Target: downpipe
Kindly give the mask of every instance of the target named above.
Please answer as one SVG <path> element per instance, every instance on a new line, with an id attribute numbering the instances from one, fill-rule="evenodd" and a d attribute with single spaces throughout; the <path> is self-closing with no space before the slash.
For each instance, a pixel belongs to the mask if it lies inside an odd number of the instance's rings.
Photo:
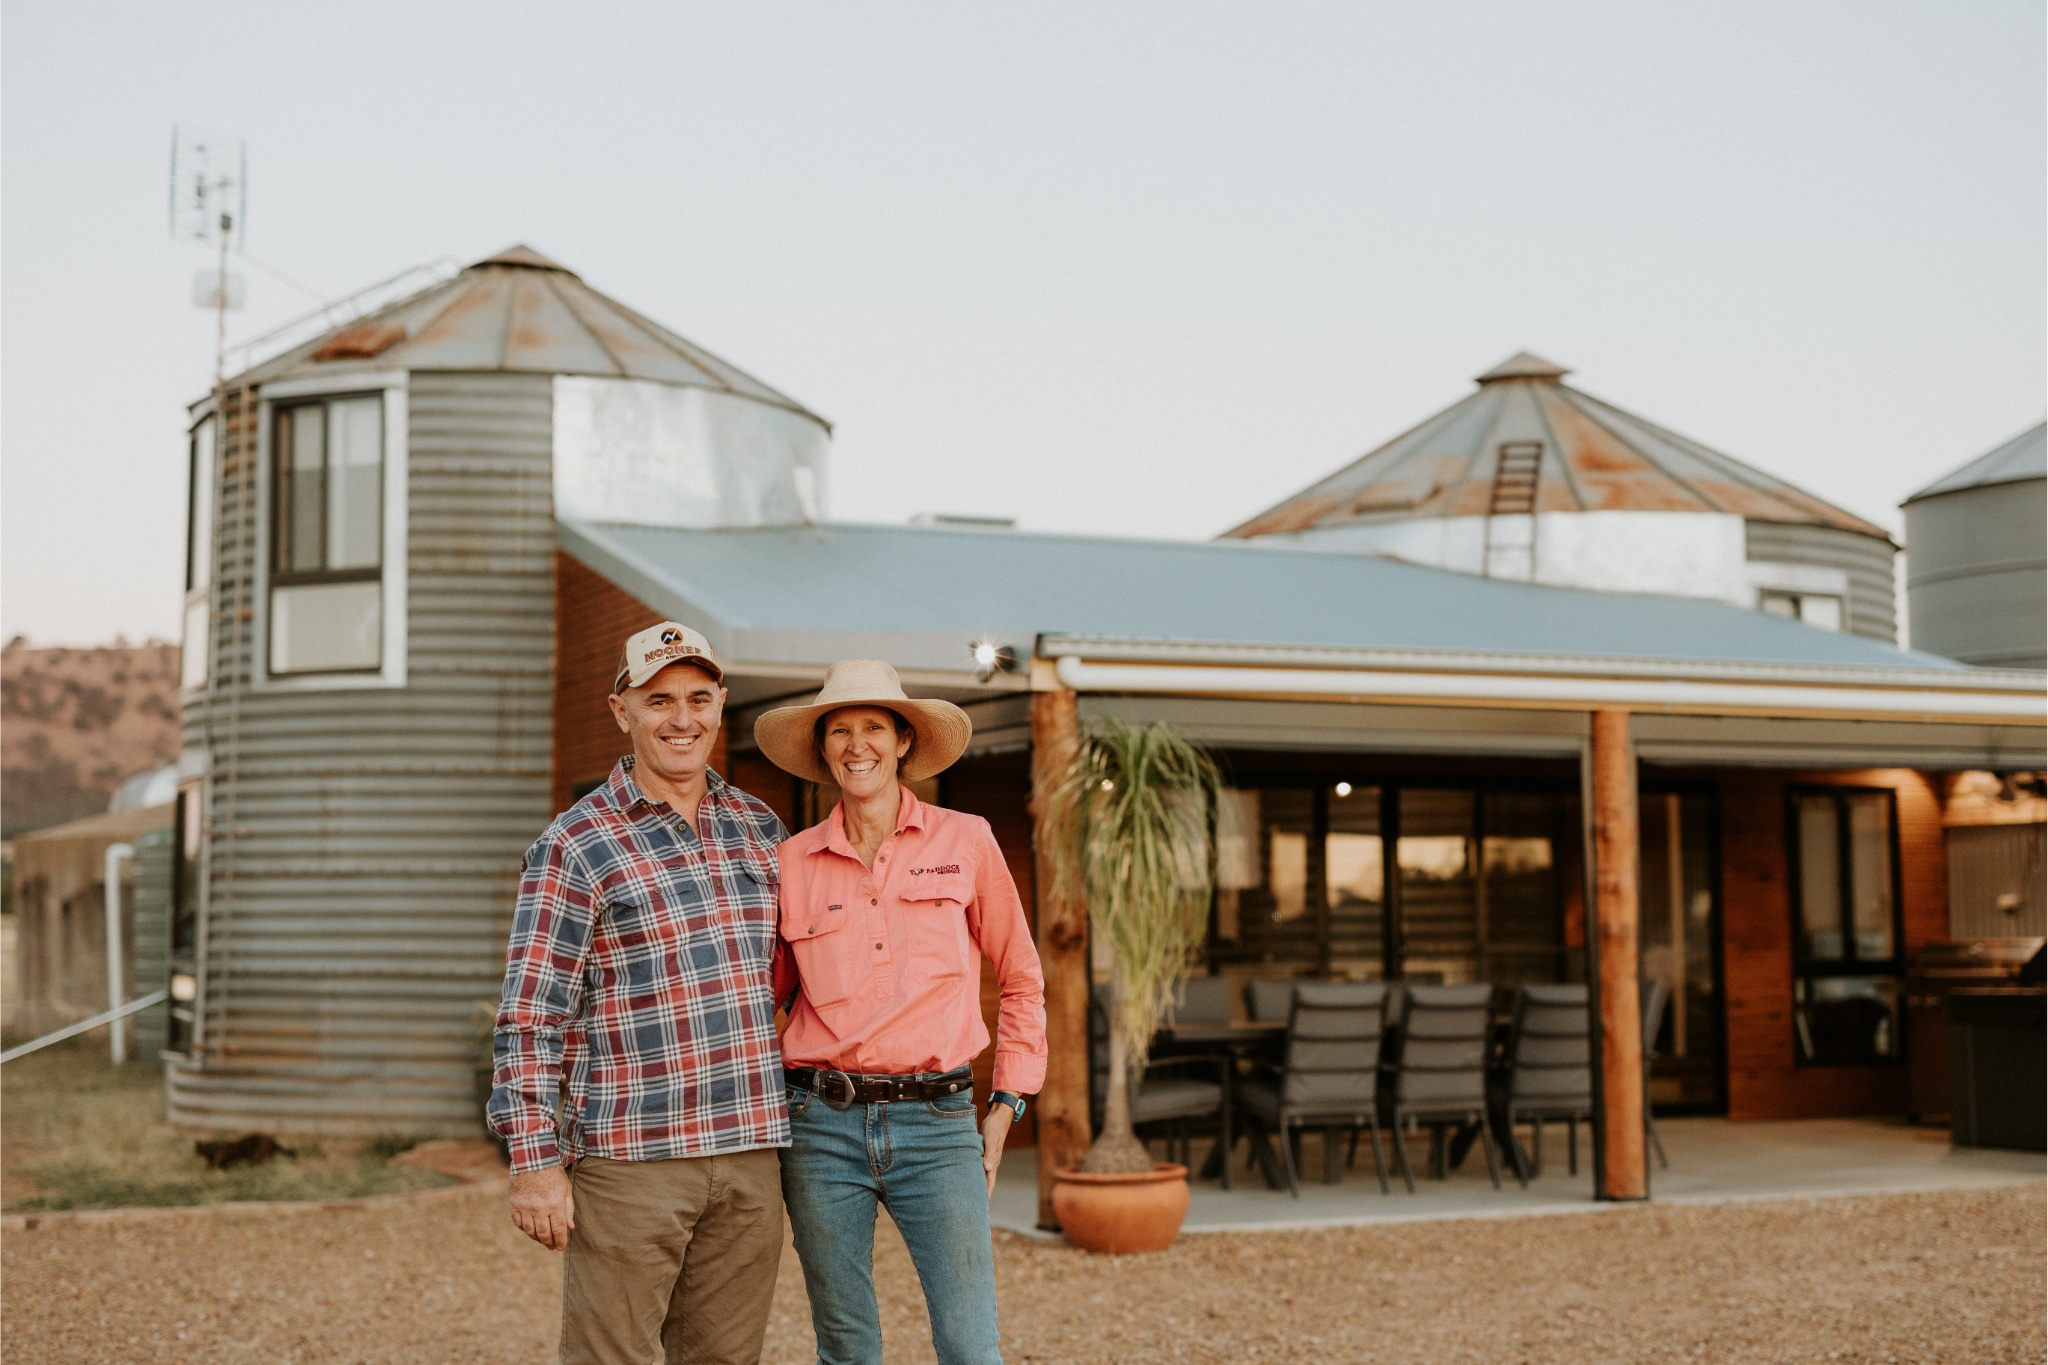
<path id="1" fill-rule="evenodd" d="M 122 862 L 133 860 L 135 849 L 130 843 L 115 843 L 106 849 L 104 857 L 104 897 L 109 1004 L 111 1061 L 117 1065 L 124 1063 L 127 1055 L 127 1024 L 122 1009 L 126 1001 L 126 977 L 123 944 L 121 877 Z"/>

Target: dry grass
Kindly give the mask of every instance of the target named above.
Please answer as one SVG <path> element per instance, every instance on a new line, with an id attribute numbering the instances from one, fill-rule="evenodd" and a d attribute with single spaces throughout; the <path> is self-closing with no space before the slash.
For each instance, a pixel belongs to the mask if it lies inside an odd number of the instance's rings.
<path id="1" fill-rule="evenodd" d="M 392 1165 L 388 1157 L 410 1144 L 403 1136 L 366 1143 L 283 1138 L 297 1155 L 257 1166 L 210 1172 L 192 1148 L 197 1134 L 165 1123 L 161 1066 L 153 1061 L 112 1066 L 101 1033 L 62 1042 L 12 1062 L 0 1071 L 0 1205 L 10 1212 L 145 1206 L 175 1206 L 246 1200 L 299 1200 L 359 1196 L 428 1188 L 451 1183 L 444 1175 Z"/>
<path id="2" fill-rule="evenodd" d="M 1597 1365 L 1608 1361 L 2032 1363 L 2043 1359 L 2043 1189 L 2034 1188 L 1709 1207 L 1638 1207 L 1582 1216 L 1462 1221 L 1300 1233 L 1192 1235 L 1161 1255 L 1110 1259 L 999 1233 L 997 1259 L 1006 1359 L 1017 1362 L 1273 1361 Z M 537 1362 L 554 1359 L 559 1262 L 510 1228 L 502 1188 L 477 1187 L 421 1204 L 289 1214 L 198 1213 L 148 1221 L 51 1223 L 4 1238 L 7 1360 L 22 1362 Z M 931 1361 L 924 1308 L 907 1255 L 884 1220 L 876 1259 L 888 1360 Z M 815 1358 L 798 1264 L 786 1252 L 764 1361 L 792 1365 Z"/>

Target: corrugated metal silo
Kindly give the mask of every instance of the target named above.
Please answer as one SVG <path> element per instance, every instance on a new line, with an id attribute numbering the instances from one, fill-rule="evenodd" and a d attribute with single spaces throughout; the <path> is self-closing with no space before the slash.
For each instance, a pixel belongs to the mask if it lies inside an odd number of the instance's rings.
<path id="1" fill-rule="evenodd" d="M 1356 548 L 1443 568 L 1569 587 L 1711 598 L 1882 640 L 1897 639 L 1892 542 L 1882 529 L 1792 485 L 1566 384 L 1567 369 L 1525 351 L 1479 376 L 1477 391 L 1319 482 L 1226 533 L 1230 538 L 1281 537 Z"/>
<path id="2" fill-rule="evenodd" d="M 1920 490 L 1901 505 L 1906 525 L 1908 611 L 1912 646 L 1981 666 L 2037 669 L 2048 668 L 2048 422 L 2036 426 Z"/>
<path id="3" fill-rule="evenodd" d="M 172 943 L 175 1020 L 167 1075 L 172 1119 L 189 1125 L 351 1133 L 468 1133 L 479 1124 L 472 1069 L 481 1048 L 477 1009 L 495 999 L 521 853 L 548 821 L 556 505 L 562 498 L 622 502 L 621 476 L 657 489 L 691 458 L 722 476 L 733 412 L 760 408 L 787 448 L 779 458 L 822 463 L 826 426 L 795 403 L 600 294 L 539 254 L 520 248 L 240 375 L 199 411 L 220 424 L 193 439 L 195 497 L 213 532 L 191 575 L 187 649 L 204 648 L 205 668 L 187 667 L 181 848 L 186 852 Z M 677 413 L 723 412 L 727 426 L 675 434 L 589 420 L 593 385 L 599 417 L 623 404 L 675 426 Z M 585 416 L 563 435 L 563 393 Z"/>

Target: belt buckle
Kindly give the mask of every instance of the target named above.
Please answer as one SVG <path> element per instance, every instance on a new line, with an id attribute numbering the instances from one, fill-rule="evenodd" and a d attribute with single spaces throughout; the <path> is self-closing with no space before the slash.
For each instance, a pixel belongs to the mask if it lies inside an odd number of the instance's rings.
<path id="1" fill-rule="evenodd" d="M 820 1069 L 816 1074 L 815 1089 L 820 1099 L 830 1108 L 843 1113 L 852 1106 L 857 1092 L 852 1078 L 846 1073 L 837 1069 Z"/>

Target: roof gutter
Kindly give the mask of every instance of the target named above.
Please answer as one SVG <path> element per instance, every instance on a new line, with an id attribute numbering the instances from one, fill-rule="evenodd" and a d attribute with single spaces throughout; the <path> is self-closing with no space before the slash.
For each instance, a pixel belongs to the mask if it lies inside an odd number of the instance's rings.
<path id="1" fill-rule="evenodd" d="M 1913 670 L 1914 684 L 1887 687 L 1880 679 L 1849 681 L 1836 669 L 1830 682 L 1639 676 L 1605 676 L 1525 667 L 1521 673 L 1445 669 L 1263 666 L 1221 663 L 1093 662 L 1048 641 L 1060 683 L 1078 692 L 1165 694 L 1509 706 L 1569 711 L 1608 707 L 1698 714 L 1751 714 L 2040 725 L 2048 722 L 2039 677 L 2032 675 L 1986 679 L 1966 674 L 1951 685 L 1928 685 L 1926 673 Z"/>

